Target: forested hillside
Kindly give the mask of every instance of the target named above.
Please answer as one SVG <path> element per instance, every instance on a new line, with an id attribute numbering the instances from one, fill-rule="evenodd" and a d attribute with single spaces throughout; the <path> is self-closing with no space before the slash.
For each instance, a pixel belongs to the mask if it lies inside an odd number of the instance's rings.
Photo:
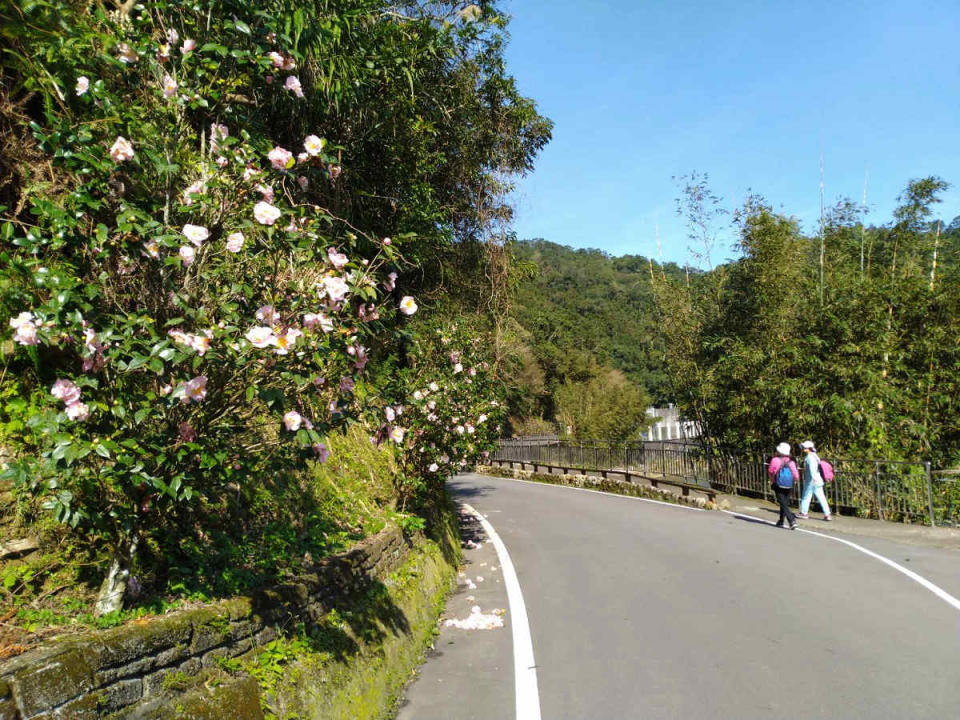
<path id="1" fill-rule="evenodd" d="M 518 277 L 511 313 L 516 325 L 518 360 L 513 408 L 516 426 L 523 418 L 538 417 L 550 422 L 568 416 L 561 426 L 571 425 L 580 436 L 604 438 L 636 435 L 637 426 L 625 427 L 640 419 L 635 410 L 652 402 L 667 402 L 671 391 L 663 363 L 662 337 L 657 329 L 656 310 L 652 288 L 652 272 L 678 278 L 685 274 L 676 264 L 658 265 L 641 256 L 613 257 L 594 249 L 575 250 L 543 240 L 519 241 L 512 246 Z M 583 409 L 586 397 L 597 398 L 595 415 L 607 414 L 606 419 L 585 417 Z"/>

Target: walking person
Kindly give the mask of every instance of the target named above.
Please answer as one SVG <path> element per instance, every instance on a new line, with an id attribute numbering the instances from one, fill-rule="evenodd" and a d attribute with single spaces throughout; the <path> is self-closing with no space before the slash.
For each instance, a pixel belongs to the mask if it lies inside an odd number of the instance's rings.
<path id="1" fill-rule="evenodd" d="M 780 508 L 779 520 L 776 524 L 777 527 L 784 527 L 785 521 L 789 523 L 789 528 L 794 531 L 797 526 L 796 517 L 789 507 L 790 492 L 795 481 L 799 480 L 799 474 L 796 464 L 790 457 L 791 448 L 788 442 L 782 442 L 776 447 L 777 455 L 772 458 L 768 466 L 768 474 L 771 479 L 774 492 Z"/>
<path id="2" fill-rule="evenodd" d="M 813 441 L 807 440 L 800 445 L 805 455 L 803 466 L 804 485 L 800 505 L 799 518 L 807 519 L 812 497 L 815 494 L 823 512 L 825 521 L 831 521 L 831 513 L 824 490 L 824 480 L 820 471 L 820 460 Z"/>

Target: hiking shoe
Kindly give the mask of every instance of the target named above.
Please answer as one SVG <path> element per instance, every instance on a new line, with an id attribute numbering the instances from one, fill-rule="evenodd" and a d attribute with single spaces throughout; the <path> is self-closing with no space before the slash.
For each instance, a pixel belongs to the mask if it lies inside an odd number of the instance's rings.
<path id="1" fill-rule="evenodd" d="M 777 522 L 776 524 L 775 522 L 775 527 L 779 528 L 783 528 L 784 527 L 784 523 L 782 522 Z"/>
<path id="2" fill-rule="evenodd" d="M 797 523 L 795 522 L 793 523 L 791 523 L 789 527 L 790 530 L 796 530 L 797 528 Z"/>
<path id="3" fill-rule="evenodd" d="M 832 521 L 832 516 L 830 515 L 825 515 L 823 519 L 828 522 Z"/>
<path id="4" fill-rule="evenodd" d="M 799 513 L 795 515 L 797 516 L 795 517 L 802 519 L 808 519 L 809 517 L 807 513 Z"/>

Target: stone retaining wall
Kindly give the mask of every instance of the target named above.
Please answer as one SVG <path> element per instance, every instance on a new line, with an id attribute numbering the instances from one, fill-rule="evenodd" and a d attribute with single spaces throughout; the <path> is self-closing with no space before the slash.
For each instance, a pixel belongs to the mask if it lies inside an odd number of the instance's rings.
<path id="1" fill-rule="evenodd" d="M 308 627 L 323 620 L 334 600 L 359 592 L 385 578 L 404 563 L 411 549 L 399 530 L 392 527 L 364 541 L 349 552 L 318 562 L 311 572 L 290 583 L 197 608 L 133 622 L 117 628 L 64 637 L 0 664 L 0 720 L 83 720 L 106 717 L 147 717 L 144 713 L 169 687 L 168 675 L 192 676 L 215 665 L 218 658 L 238 657 L 303 622 Z M 202 713 L 190 717 L 262 718 L 257 683 L 250 677 L 240 677 L 221 683 L 213 692 L 228 699 L 230 715 Z M 186 716 L 170 712 L 156 717 Z"/>

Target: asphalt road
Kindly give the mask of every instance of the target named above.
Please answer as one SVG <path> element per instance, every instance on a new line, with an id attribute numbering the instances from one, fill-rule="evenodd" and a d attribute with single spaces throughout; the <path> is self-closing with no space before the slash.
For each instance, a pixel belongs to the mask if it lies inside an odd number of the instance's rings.
<path id="1" fill-rule="evenodd" d="M 486 516 L 504 542 L 512 558 L 525 599 L 537 670 L 543 720 L 625 718 L 802 718 L 939 719 L 960 716 L 960 612 L 903 574 L 841 543 L 716 512 L 702 512 L 608 495 L 467 474 L 449 482 L 454 495 Z M 514 670 L 505 659 L 510 647 L 509 614 L 504 629 L 470 631 L 444 627 L 434 655 L 410 689 L 400 719 L 513 718 Z M 912 556 L 922 556 L 922 567 L 911 568 L 953 594 L 960 586 L 956 552 L 908 547 L 877 539 L 874 550 L 901 563 Z M 494 563 L 486 546 L 467 552 L 467 577 L 477 574 L 479 562 Z M 508 603 L 502 585 L 487 585 L 484 609 Z M 474 591 L 462 586 L 450 605 L 462 613 Z M 870 549 L 870 541 L 854 539 Z"/>

